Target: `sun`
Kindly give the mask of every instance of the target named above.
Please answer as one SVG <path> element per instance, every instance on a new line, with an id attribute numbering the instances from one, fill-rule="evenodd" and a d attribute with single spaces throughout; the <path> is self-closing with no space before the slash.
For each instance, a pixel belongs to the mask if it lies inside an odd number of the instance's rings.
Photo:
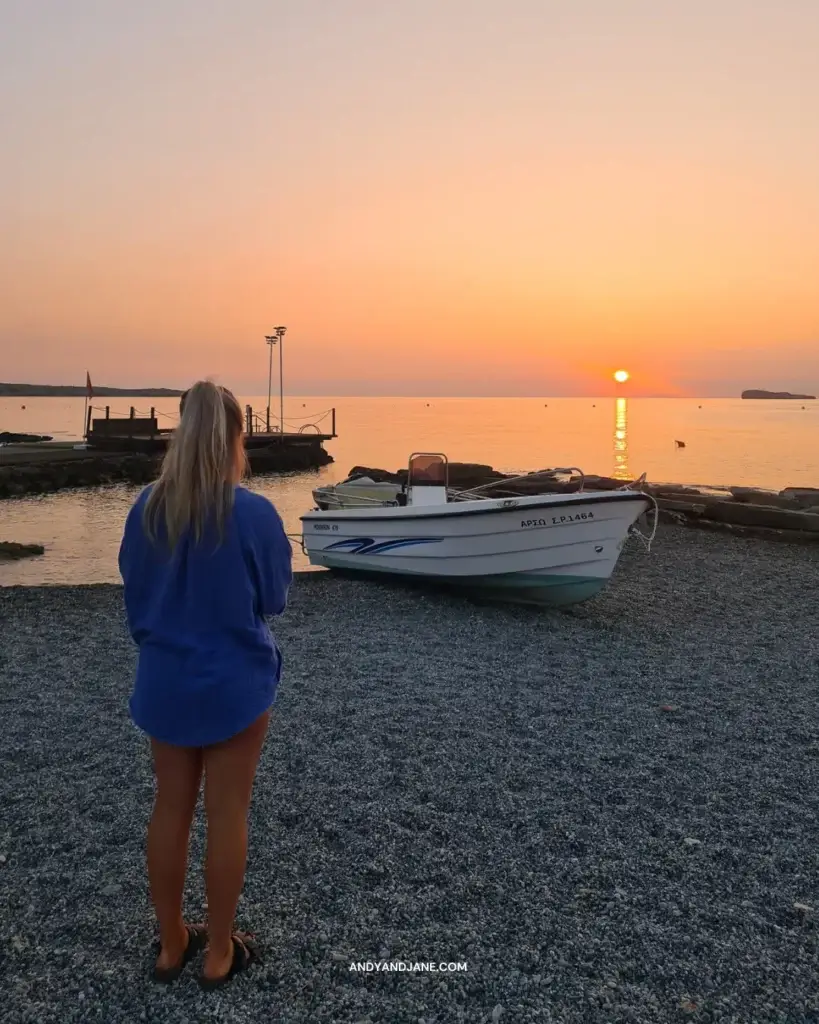
<path id="1" fill-rule="evenodd" d="M 629 372 L 625 370 L 621 369 L 616 371 L 613 375 L 614 380 L 619 383 L 624 383 L 629 380 L 630 376 Z"/>

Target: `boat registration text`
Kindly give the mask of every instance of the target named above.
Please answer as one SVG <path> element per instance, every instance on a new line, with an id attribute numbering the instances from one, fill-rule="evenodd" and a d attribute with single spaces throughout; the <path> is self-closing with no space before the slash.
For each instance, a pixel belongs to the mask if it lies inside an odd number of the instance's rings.
<path id="1" fill-rule="evenodd" d="M 594 512 L 578 512 L 580 513 L 568 514 L 546 518 L 523 520 L 521 524 L 522 528 L 529 528 L 563 524 L 581 521 L 590 520 L 594 518 Z"/>

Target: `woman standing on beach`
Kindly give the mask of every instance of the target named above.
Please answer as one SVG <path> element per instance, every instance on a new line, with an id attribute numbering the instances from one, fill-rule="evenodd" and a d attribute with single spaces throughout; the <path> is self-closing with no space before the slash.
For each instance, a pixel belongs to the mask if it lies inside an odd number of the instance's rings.
<path id="1" fill-rule="evenodd" d="M 127 517 L 119 558 L 129 630 L 140 651 L 130 710 L 135 724 L 150 737 L 156 783 L 155 801 L 148 829 L 147 850 L 149 885 L 161 935 L 154 977 L 163 983 L 175 980 L 194 955 L 207 948 L 200 983 L 206 989 L 222 985 L 251 963 L 256 954 L 250 937 L 234 931 L 234 920 L 246 869 L 248 813 L 253 782 L 281 672 L 281 655 L 264 619 L 284 612 L 292 576 L 292 551 L 278 513 L 269 501 L 239 486 L 246 467 L 241 409 L 232 392 L 203 380 L 183 395 L 180 423 L 171 442 L 158 481 L 140 495 Z M 181 914 L 190 829 L 203 775 L 207 832 L 206 881 L 209 925 L 187 924 Z"/>

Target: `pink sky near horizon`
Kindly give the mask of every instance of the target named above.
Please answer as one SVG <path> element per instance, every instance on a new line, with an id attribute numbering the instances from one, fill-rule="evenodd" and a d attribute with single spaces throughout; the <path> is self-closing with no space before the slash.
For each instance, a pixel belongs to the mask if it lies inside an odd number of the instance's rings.
<path id="1" fill-rule="evenodd" d="M 668 10 L 641 0 L 580 0 L 561 6 L 538 0 L 421 0 L 389 6 L 374 0 L 209 0 L 110 1 L 4 0 L 0 53 L 0 231 L 0 379 L 83 384 L 86 367 L 99 385 L 178 386 L 211 374 L 245 394 L 267 391 L 266 332 L 285 323 L 286 389 L 293 394 L 611 394 L 611 373 L 622 365 L 632 373 L 629 394 L 732 395 L 747 387 L 818 391 L 819 383 L 819 135 L 819 4 L 809 0 L 753 5 L 737 0 L 693 0 Z"/>

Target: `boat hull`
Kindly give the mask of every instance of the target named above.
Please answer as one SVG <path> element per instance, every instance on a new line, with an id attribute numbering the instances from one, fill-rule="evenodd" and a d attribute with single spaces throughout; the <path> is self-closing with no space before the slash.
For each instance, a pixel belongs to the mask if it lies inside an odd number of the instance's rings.
<path id="1" fill-rule="evenodd" d="M 650 506 L 650 500 L 638 492 L 615 492 L 604 494 L 540 495 L 511 500 L 475 501 L 412 509 L 398 508 L 312 512 L 302 518 L 305 549 L 311 564 L 370 578 L 400 579 L 458 588 L 476 597 L 557 607 L 575 604 L 595 596 L 611 576 L 631 526 Z"/>
<path id="2" fill-rule="evenodd" d="M 464 577 L 430 576 L 419 573 L 403 573 L 372 569 L 368 570 L 339 564 L 325 566 L 337 575 L 426 588 L 432 588 L 456 592 L 473 600 L 557 608 L 578 604 L 595 596 L 604 588 L 608 578 L 573 576 L 557 574 L 531 574 L 530 580 L 522 580 L 519 573 L 507 577 Z"/>

